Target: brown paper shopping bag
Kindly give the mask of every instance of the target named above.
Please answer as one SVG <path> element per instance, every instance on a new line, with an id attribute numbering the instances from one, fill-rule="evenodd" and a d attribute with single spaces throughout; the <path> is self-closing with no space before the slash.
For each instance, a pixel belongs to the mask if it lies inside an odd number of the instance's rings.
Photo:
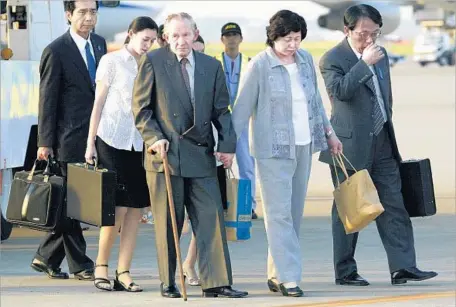
<path id="1" fill-rule="evenodd" d="M 372 221 L 376 219 L 384 210 L 379 198 L 378 193 L 370 176 L 366 169 L 358 171 L 353 167 L 346 157 L 342 154 L 335 157 L 339 166 L 342 170 L 347 179 L 341 184 L 336 173 L 338 185 L 333 193 L 338 213 L 341 220 L 344 226 L 346 234 L 358 232 L 365 227 Z M 346 160 L 355 171 L 353 175 L 349 177 L 344 163 L 342 157 Z M 333 157 L 334 168 L 336 168 L 336 164 Z"/>

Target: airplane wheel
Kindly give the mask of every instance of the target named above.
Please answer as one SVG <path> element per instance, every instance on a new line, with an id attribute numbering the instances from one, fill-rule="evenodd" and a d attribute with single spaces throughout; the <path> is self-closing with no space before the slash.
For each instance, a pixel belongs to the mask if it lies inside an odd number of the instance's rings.
<path id="1" fill-rule="evenodd" d="M 427 64 L 427 62 L 419 62 L 419 63 L 421 67 L 425 67 Z"/>

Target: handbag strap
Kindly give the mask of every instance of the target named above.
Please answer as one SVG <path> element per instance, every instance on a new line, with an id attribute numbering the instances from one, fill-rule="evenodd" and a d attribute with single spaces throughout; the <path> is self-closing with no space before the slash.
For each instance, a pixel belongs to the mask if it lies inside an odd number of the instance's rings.
<path id="1" fill-rule="evenodd" d="M 48 182 L 50 174 L 51 176 L 52 174 L 51 167 L 51 163 L 56 163 L 54 159 L 53 158 L 49 156 L 47 160 L 46 159 L 47 162 L 46 167 L 43 173 L 43 182 Z M 27 180 L 31 181 L 32 180 L 36 170 L 37 164 L 38 164 L 40 160 L 36 159 L 33 166 L 31 171 L 30 171 L 28 177 L 27 175 Z"/>

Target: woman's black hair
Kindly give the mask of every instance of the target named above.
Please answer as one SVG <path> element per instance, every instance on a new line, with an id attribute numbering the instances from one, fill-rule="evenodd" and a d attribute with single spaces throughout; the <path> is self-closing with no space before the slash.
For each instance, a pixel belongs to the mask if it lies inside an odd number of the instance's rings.
<path id="1" fill-rule="evenodd" d="M 307 26 L 306 22 L 304 18 L 298 14 L 288 10 L 281 10 L 274 14 L 269 21 L 269 26 L 266 27 L 267 37 L 266 45 L 273 47 L 274 41 L 281 37 L 287 36 L 290 32 L 301 32 L 301 40 L 304 40 L 307 34 Z"/>
<path id="2" fill-rule="evenodd" d="M 344 25 L 350 30 L 354 30 L 359 20 L 363 18 L 368 18 L 372 20 L 376 24 L 382 27 L 383 25 L 382 17 L 378 10 L 371 6 L 366 4 L 355 5 L 350 7 L 345 11 L 344 16 Z"/>
<path id="3" fill-rule="evenodd" d="M 147 29 L 154 30 L 158 31 L 158 27 L 154 20 L 151 18 L 146 16 L 142 16 L 134 19 L 129 26 L 128 31 L 128 32 L 132 31 L 133 33 L 137 33 Z M 127 35 L 124 44 L 128 44 L 130 41 L 130 37 L 131 36 Z"/>

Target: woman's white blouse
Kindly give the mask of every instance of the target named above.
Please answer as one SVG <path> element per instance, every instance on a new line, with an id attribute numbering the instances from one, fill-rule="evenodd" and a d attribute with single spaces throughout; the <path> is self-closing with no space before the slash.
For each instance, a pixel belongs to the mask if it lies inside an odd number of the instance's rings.
<path id="1" fill-rule="evenodd" d="M 122 49 L 106 54 L 101 59 L 96 74 L 96 81 L 101 81 L 109 87 L 107 97 L 102 112 L 97 134 L 104 142 L 113 147 L 118 149 L 129 150 L 142 151 L 143 147 L 143 141 L 139 132 L 134 125 L 134 120 L 131 108 L 132 96 L 134 81 L 138 72 L 138 66 L 136 60 L 124 46 Z"/>

